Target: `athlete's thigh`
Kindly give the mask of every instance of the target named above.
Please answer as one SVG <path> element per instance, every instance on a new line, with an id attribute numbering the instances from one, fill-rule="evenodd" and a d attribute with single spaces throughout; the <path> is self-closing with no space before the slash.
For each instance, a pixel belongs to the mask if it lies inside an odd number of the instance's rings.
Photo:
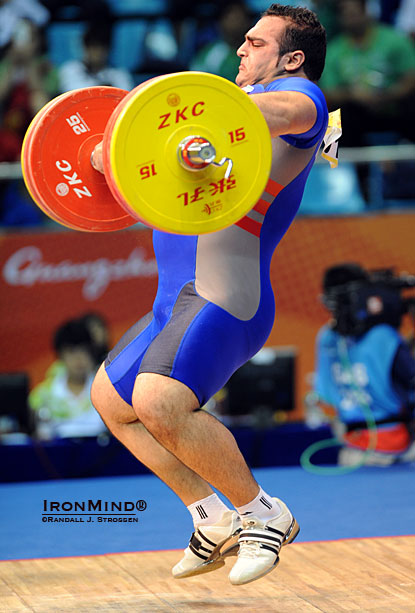
<path id="1" fill-rule="evenodd" d="M 181 412 L 191 412 L 199 408 L 199 403 L 198 399 L 192 390 L 185 384 L 178 380 L 171 377 L 150 372 L 138 373 L 133 394 L 133 402 L 134 410 L 140 419 L 143 413 L 147 414 L 159 415 L 164 423 L 169 417 L 174 418 L 178 409 Z"/>
<path id="2" fill-rule="evenodd" d="M 137 417 L 132 408 L 128 403 L 123 400 L 114 387 L 106 372 L 104 363 L 102 364 L 95 377 L 91 390 L 91 399 L 94 406 L 103 419 L 108 426 L 114 422 L 124 424 L 137 421 Z"/>

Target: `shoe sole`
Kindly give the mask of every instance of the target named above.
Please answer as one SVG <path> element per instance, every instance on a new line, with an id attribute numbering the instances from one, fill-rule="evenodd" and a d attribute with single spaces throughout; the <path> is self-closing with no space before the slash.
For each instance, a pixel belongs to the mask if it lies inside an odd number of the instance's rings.
<path id="1" fill-rule="evenodd" d="M 240 528 L 227 539 L 221 543 L 219 543 L 212 553 L 209 559 L 201 564 L 197 567 L 184 572 L 178 575 L 172 575 L 177 579 L 186 578 L 214 571 L 226 565 L 224 559 L 230 555 L 236 555 L 238 548 L 239 550 L 238 538 L 241 528 Z M 221 550 L 224 545 L 229 545 L 223 552 Z M 236 553 L 228 553 L 229 551 L 235 549 Z"/>

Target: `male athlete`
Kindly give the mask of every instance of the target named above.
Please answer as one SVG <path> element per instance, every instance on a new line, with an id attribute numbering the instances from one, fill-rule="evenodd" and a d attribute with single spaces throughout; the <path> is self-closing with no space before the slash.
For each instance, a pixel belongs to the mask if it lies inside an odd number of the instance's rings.
<path id="1" fill-rule="evenodd" d="M 236 83 L 250 95 L 265 117 L 272 137 L 273 157 L 270 179 L 260 200 L 246 217 L 232 227 L 202 236 L 175 235 L 154 231 L 154 246 L 159 272 L 159 285 L 152 311 L 129 330 L 111 352 L 97 374 L 92 391 L 93 403 L 112 432 L 137 458 L 164 481 L 181 499 L 192 515 L 195 531 L 181 561 L 172 569 L 175 577 L 188 577 L 223 566 L 224 551 L 239 543 L 238 558 L 229 575 L 232 584 L 248 583 L 268 573 L 277 566 L 281 546 L 292 541 L 300 529 L 285 503 L 265 492 L 254 479 L 231 433 L 222 423 L 199 408 L 224 385 L 232 374 L 264 345 L 274 323 L 274 297 L 270 282 L 269 271 L 272 254 L 297 212 L 307 177 L 326 131 L 328 116 L 325 100 L 316 83 L 324 67 L 325 53 L 325 32 L 312 11 L 273 4 L 247 34 L 237 53 L 241 61 Z M 211 485 L 223 493 L 236 510 L 229 509 L 213 491 Z"/>

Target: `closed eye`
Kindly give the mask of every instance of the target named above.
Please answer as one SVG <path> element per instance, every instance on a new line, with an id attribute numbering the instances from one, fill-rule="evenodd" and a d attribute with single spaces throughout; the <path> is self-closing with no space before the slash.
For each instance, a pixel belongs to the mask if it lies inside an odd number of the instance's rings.
<path id="1" fill-rule="evenodd" d="M 265 43 L 265 41 L 263 39 L 250 37 L 251 36 L 246 36 L 246 39 L 252 46 L 257 47 L 263 46 Z"/>

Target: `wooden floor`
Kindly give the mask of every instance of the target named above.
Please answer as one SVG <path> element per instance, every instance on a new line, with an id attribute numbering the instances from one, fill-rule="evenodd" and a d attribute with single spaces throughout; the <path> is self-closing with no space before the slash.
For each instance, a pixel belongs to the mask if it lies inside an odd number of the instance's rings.
<path id="1" fill-rule="evenodd" d="M 227 561 L 227 568 L 189 579 L 176 580 L 170 577 L 170 569 L 181 555 L 178 551 L 120 554 L 86 557 L 7 561 L 0 562 L 0 611 L 6 613 L 33 611 L 37 613 L 132 612 L 194 612 L 209 611 L 219 613 L 243 612 L 314 613 L 361 612 L 382 613 L 415 613 L 415 536 L 293 544 L 283 549 L 279 567 L 264 578 L 245 586 L 231 586 L 227 577 L 233 558 Z"/>

